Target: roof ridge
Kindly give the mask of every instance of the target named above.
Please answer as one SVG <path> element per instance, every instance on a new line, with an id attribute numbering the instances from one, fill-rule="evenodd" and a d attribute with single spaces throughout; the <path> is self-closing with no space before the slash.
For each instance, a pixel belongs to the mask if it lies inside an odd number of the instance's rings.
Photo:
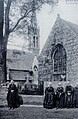
<path id="1" fill-rule="evenodd" d="M 67 21 L 61 18 L 59 13 L 58 15 L 57 13 L 57 17 L 54 23 L 54 25 L 53 25 L 49 35 L 45 43 L 41 52 L 39 56 L 41 56 L 45 50 L 44 51 L 45 47 L 47 50 L 48 46 L 47 44 L 49 44 L 47 43 L 51 41 L 50 37 L 54 36 L 52 34 L 54 33 L 51 33 L 55 31 L 54 30 L 56 26 L 56 24 L 60 25 L 58 26 L 62 28 L 64 24 L 67 28 L 68 26 L 68 30 L 69 28 L 77 37 L 78 35 L 78 24 L 73 23 L 69 21 Z"/>
<path id="2" fill-rule="evenodd" d="M 62 20 L 59 13 L 58 15 L 57 13 L 57 17 L 52 27 L 48 37 L 43 47 L 39 56 L 41 55 L 43 51 L 46 46 L 46 45 L 48 42 L 50 38 L 49 38 L 51 33 L 52 33 L 54 28 L 57 21 L 61 21 Z"/>

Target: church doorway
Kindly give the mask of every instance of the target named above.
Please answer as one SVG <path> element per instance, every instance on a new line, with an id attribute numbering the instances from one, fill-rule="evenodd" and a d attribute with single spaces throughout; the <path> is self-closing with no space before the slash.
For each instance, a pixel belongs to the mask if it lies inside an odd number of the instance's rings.
<path id="1" fill-rule="evenodd" d="M 64 45 L 58 44 L 57 44 L 53 53 L 53 80 L 56 81 L 66 81 L 66 61 L 67 63 L 66 51 L 64 47 L 62 46 Z"/>

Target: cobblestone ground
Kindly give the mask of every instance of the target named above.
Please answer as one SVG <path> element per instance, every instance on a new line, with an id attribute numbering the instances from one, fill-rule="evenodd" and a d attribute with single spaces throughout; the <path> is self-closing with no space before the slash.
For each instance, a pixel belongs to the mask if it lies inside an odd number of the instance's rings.
<path id="1" fill-rule="evenodd" d="M 24 106 L 24 105 L 18 108 L 13 110 L 8 110 L 10 109 L 3 107 L 5 108 L 0 108 L 0 119 L 78 119 L 78 109 L 56 109 L 58 110 L 54 109 L 45 109 L 42 107 L 32 107 Z"/>

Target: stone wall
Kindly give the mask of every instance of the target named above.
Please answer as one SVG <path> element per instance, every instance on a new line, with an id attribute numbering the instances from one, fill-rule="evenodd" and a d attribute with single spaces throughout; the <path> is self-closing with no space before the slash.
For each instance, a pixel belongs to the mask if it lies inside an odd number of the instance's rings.
<path id="1" fill-rule="evenodd" d="M 63 45 L 64 49 L 65 47 L 67 58 L 67 67 L 66 76 L 66 80 L 69 80 L 73 83 L 71 84 L 75 83 L 74 84 L 78 81 L 78 59 L 77 61 L 78 57 L 78 32 L 77 34 L 78 30 L 78 26 L 75 25 L 69 22 L 63 20 L 58 16 L 56 21 L 48 38 L 48 40 L 47 40 L 45 45 L 38 59 L 39 61 L 39 79 L 41 79 L 45 81 L 47 81 L 48 79 L 48 81 L 52 80 L 53 72 L 53 63 L 52 59 L 55 48 L 57 44 L 59 44 Z"/>

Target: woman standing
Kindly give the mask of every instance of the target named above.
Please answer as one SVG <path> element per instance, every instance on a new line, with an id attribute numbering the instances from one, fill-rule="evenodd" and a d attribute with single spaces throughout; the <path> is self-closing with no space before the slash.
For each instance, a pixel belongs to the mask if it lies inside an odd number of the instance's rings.
<path id="1" fill-rule="evenodd" d="M 8 106 L 11 110 L 11 107 L 13 109 L 17 107 L 18 105 L 17 106 L 18 102 L 18 90 L 16 86 L 17 85 L 15 85 L 13 80 L 11 80 L 11 82 L 9 86 L 8 91 L 7 98 Z"/>
<path id="2" fill-rule="evenodd" d="M 45 95 L 43 105 L 44 108 L 46 108 L 50 109 L 55 107 L 55 98 L 54 87 L 53 89 L 51 82 L 49 85 L 45 90 Z"/>

